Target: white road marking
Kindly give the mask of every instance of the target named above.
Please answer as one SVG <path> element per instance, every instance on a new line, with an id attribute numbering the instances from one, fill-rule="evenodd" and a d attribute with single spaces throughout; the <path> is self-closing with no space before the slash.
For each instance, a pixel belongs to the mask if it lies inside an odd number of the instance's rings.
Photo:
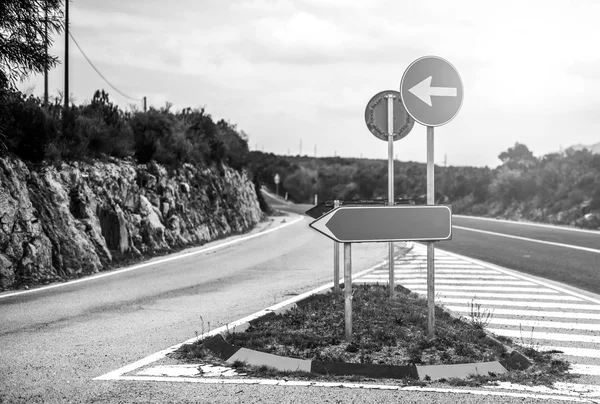
<path id="1" fill-rule="evenodd" d="M 216 379 L 173 377 L 122 376 L 117 379 L 127 381 L 147 381 L 170 382 L 183 382 L 205 384 L 229 384 L 252 385 L 287 386 L 314 387 L 322 387 L 345 388 L 364 389 L 406 391 L 417 391 L 449 394 L 466 394 L 478 396 L 510 397 L 517 398 L 524 398 L 542 400 L 554 400 L 589 403 L 587 399 L 565 394 L 545 394 L 523 393 L 499 391 L 439 388 L 408 386 L 403 387 L 396 385 L 324 382 L 302 381 L 271 380 L 267 379 Z"/>
<path id="2" fill-rule="evenodd" d="M 454 225 L 453 228 L 485 234 L 525 241 L 554 246 L 567 248 L 589 252 L 600 254 L 600 249 L 596 249 L 574 245 L 554 242 L 546 241 L 539 240 L 525 237 L 517 236 L 507 234 L 475 229 L 459 226 Z"/>
<path id="3" fill-rule="evenodd" d="M 494 389 L 502 389 L 513 390 L 528 391 L 537 393 L 556 394 L 562 394 L 575 396 L 592 397 L 600 396 L 600 386 L 585 384 L 555 382 L 552 388 L 545 386 L 532 386 L 515 384 L 508 382 L 500 382 L 495 386 L 484 386 L 485 388 Z"/>
<path id="4" fill-rule="evenodd" d="M 522 222 L 512 221 L 490 218 L 486 218 L 470 216 L 453 214 L 453 217 L 486 221 L 490 221 L 510 224 L 513 225 L 529 226 L 547 228 L 558 230 L 575 232 L 586 233 L 592 234 L 600 236 L 600 232 L 595 230 L 581 229 L 563 226 L 559 226 L 546 224 L 527 222 Z"/>
<path id="5" fill-rule="evenodd" d="M 563 309 L 586 310 L 600 310 L 600 305 L 567 303 L 536 302 L 526 301 L 518 301 L 486 300 L 479 300 L 475 303 L 487 306 L 507 306 L 547 308 L 560 308 L 558 306 Z M 456 298 L 441 298 L 435 300 L 448 303 L 460 303 L 469 304 L 471 300 Z"/>
<path id="6" fill-rule="evenodd" d="M 541 286 L 559 291 L 560 292 L 581 298 L 594 303 L 600 304 L 600 300 L 592 298 L 588 296 L 545 282 L 533 279 L 525 275 L 511 272 L 506 269 L 496 265 L 464 256 L 450 252 L 441 250 L 437 253 L 455 257 L 467 261 L 472 262 L 508 275 L 512 275 L 516 278 L 529 281 Z M 421 249 L 422 253 L 424 254 L 426 250 L 426 246 L 414 243 L 415 249 Z"/>
<path id="7" fill-rule="evenodd" d="M 438 280 L 436 278 L 435 284 L 463 284 L 492 286 L 499 285 L 529 286 L 535 285 L 535 283 L 528 281 L 491 281 L 469 280 L 454 280 L 456 279 L 448 280 L 444 279 Z M 419 279 L 414 281 L 404 281 L 403 284 L 410 285 L 408 284 L 423 283 Z"/>
<path id="8" fill-rule="evenodd" d="M 436 294 L 438 293 L 443 296 L 464 296 L 470 298 L 476 299 L 480 297 L 504 298 L 511 299 L 520 299 L 524 298 L 524 294 L 496 293 L 468 291 L 441 291 L 436 288 Z M 571 301 L 581 301 L 581 299 L 575 297 L 569 296 L 544 295 L 540 294 L 535 295 L 531 294 L 526 296 L 527 298 L 537 300 Z M 427 294 L 427 288 L 418 289 L 410 289 L 414 292 L 422 294 Z"/>
<path id="9" fill-rule="evenodd" d="M 489 323 L 491 324 L 527 327 L 542 328 L 553 328 L 588 331 L 600 331 L 600 324 L 596 323 L 576 323 L 566 322 L 544 321 L 521 319 L 490 318 Z"/>
<path id="10" fill-rule="evenodd" d="M 596 343 L 600 343 L 600 336 L 596 336 L 576 334 L 541 332 L 525 330 L 514 330 L 491 328 L 487 328 L 488 331 L 497 335 L 500 335 L 512 338 L 522 338 L 528 340 L 534 339 L 535 340 L 547 340 L 560 341 L 575 342 Z"/>
<path id="11" fill-rule="evenodd" d="M 482 274 L 456 274 L 438 273 L 438 271 L 435 271 L 435 281 L 443 279 L 478 279 L 517 280 L 514 277 L 506 275 Z M 398 275 L 399 281 L 402 280 L 425 277 L 428 275 L 425 273 L 418 273 L 413 275 L 405 274 L 401 272 Z"/>
<path id="12" fill-rule="evenodd" d="M 542 317 L 558 318 L 581 319 L 600 320 L 600 314 L 593 313 L 577 312 L 553 311 L 531 310 L 510 309 L 494 308 L 494 315 L 510 315 L 526 317 Z M 470 310 L 468 306 L 456 306 L 448 305 L 450 306 L 443 306 L 454 312 L 469 312 Z"/>
<path id="13" fill-rule="evenodd" d="M 569 373 L 585 375 L 598 376 L 600 376 L 600 366 L 590 365 L 576 364 L 572 364 Z"/>
<path id="14" fill-rule="evenodd" d="M 235 244 L 265 235 L 304 220 L 304 215 L 300 217 L 271 229 L 260 232 L 248 236 L 244 236 L 214 246 L 191 252 L 170 256 L 169 257 L 147 262 L 121 269 L 87 277 L 62 283 L 33 289 L 0 295 L 0 299 L 57 288 L 95 280 L 147 267 L 161 264 L 172 261 L 181 259 L 219 249 Z"/>
<path id="15" fill-rule="evenodd" d="M 238 372 L 234 368 L 222 366 L 217 366 L 210 364 L 186 364 L 184 365 L 160 365 L 145 369 L 137 373 L 137 375 L 144 376 L 159 376 L 182 377 L 196 376 L 209 377 L 239 377 L 247 374 Z"/>
<path id="16" fill-rule="evenodd" d="M 600 358 L 600 349 L 594 349 L 584 348 L 568 347 L 552 346 L 533 344 L 529 343 L 525 343 L 520 345 L 522 345 L 526 347 L 533 348 L 539 351 L 561 351 L 564 355 L 576 357 L 596 358 Z"/>
<path id="17" fill-rule="evenodd" d="M 485 269 L 482 266 L 469 263 L 451 263 L 453 264 L 442 263 L 435 261 L 435 266 L 442 266 L 445 268 L 457 268 L 457 269 L 461 268 L 468 269 L 468 268 L 475 269 Z M 401 265 L 403 269 L 416 269 L 427 268 L 427 264 L 426 262 L 415 264 L 408 264 L 400 262 L 396 262 L 396 264 Z"/>
<path id="18" fill-rule="evenodd" d="M 446 269 L 443 267 L 444 269 L 435 268 L 435 274 L 494 274 L 498 274 L 497 272 L 493 272 L 487 269 L 477 270 L 453 269 Z M 399 269 L 396 269 L 395 273 L 399 276 L 405 276 L 415 274 L 426 274 L 426 268 L 411 269 L 407 269 L 403 267 Z M 383 276 L 388 273 L 379 273 L 377 274 Z"/>
<path id="19" fill-rule="evenodd" d="M 435 289 L 436 291 L 459 290 L 471 291 L 474 293 L 478 293 L 478 291 L 486 291 L 509 292 L 518 292 L 541 293 L 550 293 L 558 295 L 560 294 L 557 291 L 540 287 L 521 287 L 499 286 L 485 286 L 471 285 L 467 286 L 455 285 L 436 285 Z"/>

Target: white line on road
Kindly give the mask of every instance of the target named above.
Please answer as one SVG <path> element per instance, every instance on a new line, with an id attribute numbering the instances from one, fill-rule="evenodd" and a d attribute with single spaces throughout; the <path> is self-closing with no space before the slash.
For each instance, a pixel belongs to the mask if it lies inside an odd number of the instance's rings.
<path id="1" fill-rule="evenodd" d="M 598 349 L 581 348 L 567 347 L 551 346 L 534 344 L 529 343 L 525 343 L 520 345 L 522 345 L 526 347 L 533 348 L 539 351 L 560 351 L 564 355 L 577 357 L 594 358 L 600 358 L 600 350 Z"/>
<path id="2" fill-rule="evenodd" d="M 436 279 L 435 283 L 437 287 L 437 283 L 444 284 L 460 284 L 485 285 L 489 286 L 498 285 L 504 285 L 527 286 L 532 286 L 536 283 L 525 281 L 491 281 L 469 280 L 456 280 L 452 279 L 446 280 L 447 279 L 438 280 Z M 419 284 L 423 281 L 416 280 L 414 281 L 406 281 L 402 283 L 408 285 L 413 284 Z"/>
<path id="3" fill-rule="evenodd" d="M 0 299 L 57 288 L 95 280 L 147 267 L 157 265 L 176 260 L 208 252 L 265 235 L 304 220 L 304 215 L 300 217 L 271 229 L 260 232 L 250 235 L 237 238 L 233 240 L 199 250 L 171 256 L 164 258 L 147 262 L 129 267 L 113 271 L 87 277 L 62 283 L 33 289 L 0 295 Z"/>
<path id="4" fill-rule="evenodd" d="M 558 295 L 560 294 L 557 291 L 540 287 L 517 287 L 495 286 L 485 286 L 471 285 L 467 286 L 453 285 L 436 285 L 435 291 L 451 291 L 458 290 L 471 291 L 476 294 L 479 291 L 513 292 L 543 293 L 550 293 Z M 420 288 L 416 287 L 412 289 L 413 291 Z"/>
<path id="5" fill-rule="evenodd" d="M 512 279 L 517 280 L 513 277 L 508 275 L 501 275 L 487 274 L 452 274 L 442 273 L 438 275 L 438 271 L 436 271 L 435 282 L 439 279 L 489 279 L 510 280 Z M 425 273 L 417 273 L 413 275 L 408 275 L 401 272 L 397 275 L 399 280 L 405 279 L 409 279 L 422 277 L 426 277 L 428 275 Z"/>
<path id="6" fill-rule="evenodd" d="M 500 273 L 498 272 L 487 269 L 476 270 L 458 269 L 439 269 L 439 267 L 435 267 L 435 273 L 448 274 L 487 274 L 496 275 Z M 395 273 L 399 275 L 416 274 L 421 274 L 426 273 L 426 267 L 415 269 L 411 269 L 407 270 L 404 268 L 400 268 L 396 267 Z M 378 271 L 377 274 L 388 274 L 387 270 L 385 271 Z"/>
<path id="7" fill-rule="evenodd" d="M 487 306 L 506 306 L 548 308 L 557 308 L 558 304 L 563 309 L 586 310 L 600 310 L 600 305 L 581 304 L 569 303 L 563 303 L 541 302 L 523 301 L 479 300 L 475 303 Z M 449 303 L 469 304 L 471 302 L 467 299 L 455 298 L 439 298 L 438 301 Z"/>
<path id="8" fill-rule="evenodd" d="M 527 317 L 556 318 L 581 319 L 600 320 L 600 314 L 594 313 L 577 312 L 530 310 L 510 309 L 494 308 L 494 315 L 510 315 Z M 467 306 L 450 306 L 443 306 L 454 312 L 470 312 L 470 308 Z"/>
<path id="9" fill-rule="evenodd" d="M 494 328 L 489 328 L 486 330 L 497 335 L 501 335 L 512 338 L 519 338 L 541 340 L 549 340 L 573 342 L 595 343 L 594 344 L 600 343 L 600 336 L 596 336 L 576 334 L 560 333 L 543 332 L 519 330 L 498 329 Z"/>
<path id="10" fill-rule="evenodd" d="M 547 228 L 558 230 L 568 231 L 575 232 L 588 233 L 600 236 L 600 232 L 598 231 L 583 229 L 574 228 L 563 226 L 558 226 L 546 224 L 526 222 L 521 222 L 505 220 L 498 219 L 492 218 L 486 218 L 470 216 L 453 214 L 453 217 L 478 220 L 489 221 L 511 224 L 515 225 L 528 226 Z"/>
<path id="11" fill-rule="evenodd" d="M 553 328 L 588 331 L 600 331 L 600 324 L 596 323 L 581 323 L 563 322 L 545 321 L 498 318 L 492 318 L 487 321 L 491 324 L 526 327 L 543 328 Z"/>
<path id="12" fill-rule="evenodd" d="M 587 375 L 598 376 L 600 376 L 600 366 L 591 365 L 575 364 L 571 364 L 571 368 L 568 373 Z"/>
<path id="13" fill-rule="evenodd" d="M 541 400 L 548 403 L 548 400 L 556 400 L 589 403 L 590 401 L 584 398 L 576 397 L 571 395 L 519 393 L 500 391 L 456 389 L 410 386 L 386 385 L 351 383 L 276 380 L 260 379 L 216 379 L 185 377 L 170 377 L 126 376 L 122 376 L 115 379 L 126 381 L 142 381 L 183 382 L 205 384 L 230 384 L 253 385 L 286 386 L 321 387 L 365 389 L 407 391 L 442 393 L 447 399 L 447 394 L 467 394 L 477 396 L 510 397 L 517 398 Z"/>
<path id="14" fill-rule="evenodd" d="M 518 236 L 511 235 L 507 234 L 475 229 L 459 226 L 454 225 L 453 228 L 485 234 L 525 241 L 555 246 L 567 248 L 589 252 L 600 254 L 600 249 L 596 249 L 569 244 L 560 243 L 540 240 Z"/>
<path id="15" fill-rule="evenodd" d="M 439 293 L 444 296 L 463 296 L 476 299 L 479 297 L 503 298 L 510 299 L 521 299 L 525 296 L 522 294 L 497 293 L 464 291 L 441 291 L 436 288 L 436 294 Z M 543 300 L 566 301 L 581 301 L 581 299 L 575 297 L 569 296 L 532 294 L 525 297 L 535 300 Z M 420 288 L 418 289 L 410 289 L 414 292 L 422 294 L 427 294 L 427 288 Z"/>

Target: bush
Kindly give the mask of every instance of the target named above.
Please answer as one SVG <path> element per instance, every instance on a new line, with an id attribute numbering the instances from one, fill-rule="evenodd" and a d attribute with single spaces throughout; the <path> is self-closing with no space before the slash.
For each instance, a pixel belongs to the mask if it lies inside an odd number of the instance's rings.
<path id="1" fill-rule="evenodd" d="M 3 142 L 7 150 L 11 151 L 24 160 L 32 162 L 39 162 L 44 159 L 47 146 L 57 133 L 57 126 L 55 121 L 42 110 L 39 99 L 16 92 L 4 90 L 0 98 L 0 123 L 3 133 Z"/>

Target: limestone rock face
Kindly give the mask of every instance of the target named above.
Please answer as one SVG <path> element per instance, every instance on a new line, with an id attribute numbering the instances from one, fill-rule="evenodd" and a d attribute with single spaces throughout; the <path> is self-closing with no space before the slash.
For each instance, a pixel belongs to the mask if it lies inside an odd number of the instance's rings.
<path id="1" fill-rule="evenodd" d="M 253 185 L 246 173 L 236 171 L 224 165 L 201 169 L 188 164 L 178 169 L 168 169 L 153 162 L 141 166 L 129 160 L 118 160 L 62 163 L 60 167 L 48 166 L 31 169 L 15 157 L 3 156 L 0 160 L 0 287 L 5 289 L 27 283 L 36 283 L 69 278 L 101 271 L 128 256 L 150 255 L 156 252 L 201 244 L 225 235 L 247 231 L 260 221 L 262 216 Z"/>

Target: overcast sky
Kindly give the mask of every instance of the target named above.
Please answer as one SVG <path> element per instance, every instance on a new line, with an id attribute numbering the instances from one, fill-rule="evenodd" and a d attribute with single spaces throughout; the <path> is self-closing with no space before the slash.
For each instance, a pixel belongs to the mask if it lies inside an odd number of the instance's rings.
<path id="1" fill-rule="evenodd" d="M 403 73 L 411 62 L 425 55 L 437 55 L 450 61 L 461 75 L 465 96 L 460 112 L 451 122 L 435 129 L 435 163 L 443 164 L 445 154 L 449 165 L 498 166 L 498 155 L 516 142 L 524 143 L 538 156 L 580 143 L 593 144 L 600 141 L 600 2 L 580 0 L 572 1 L 409 0 L 381 1 L 349 0 L 102 0 L 73 0 L 70 4 L 71 32 L 86 54 L 113 85 L 133 98 L 147 97 L 149 106 L 161 107 L 169 100 L 177 110 L 187 107 L 205 107 L 215 120 L 225 118 L 249 135 L 249 147 L 279 154 L 298 154 L 301 140 L 303 154 L 325 156 L 387 158 L 387 143 L 372 136 L 364 122 L 365 105 L 373 95 L 384 90 L 398 90 Z M 78 103 L 90 100 L 95 89 L 106 88 L 114 102 L 126 109 L 132 102 L 109 88 L 70 42 L 70 90 Z M 409 135 L 393 144 L 399 160 L 426 162 L 426 128 L 417 123 Z M 55 95 L 64 85 L 64 64 L 49 73 L 50 92 Z M 35 85 L 34 94 L 43 95 L 43 75 L 21 85 L 22 90 Z M 51 52 L 64 61 L 64 36 L 56 37 Z"/>

